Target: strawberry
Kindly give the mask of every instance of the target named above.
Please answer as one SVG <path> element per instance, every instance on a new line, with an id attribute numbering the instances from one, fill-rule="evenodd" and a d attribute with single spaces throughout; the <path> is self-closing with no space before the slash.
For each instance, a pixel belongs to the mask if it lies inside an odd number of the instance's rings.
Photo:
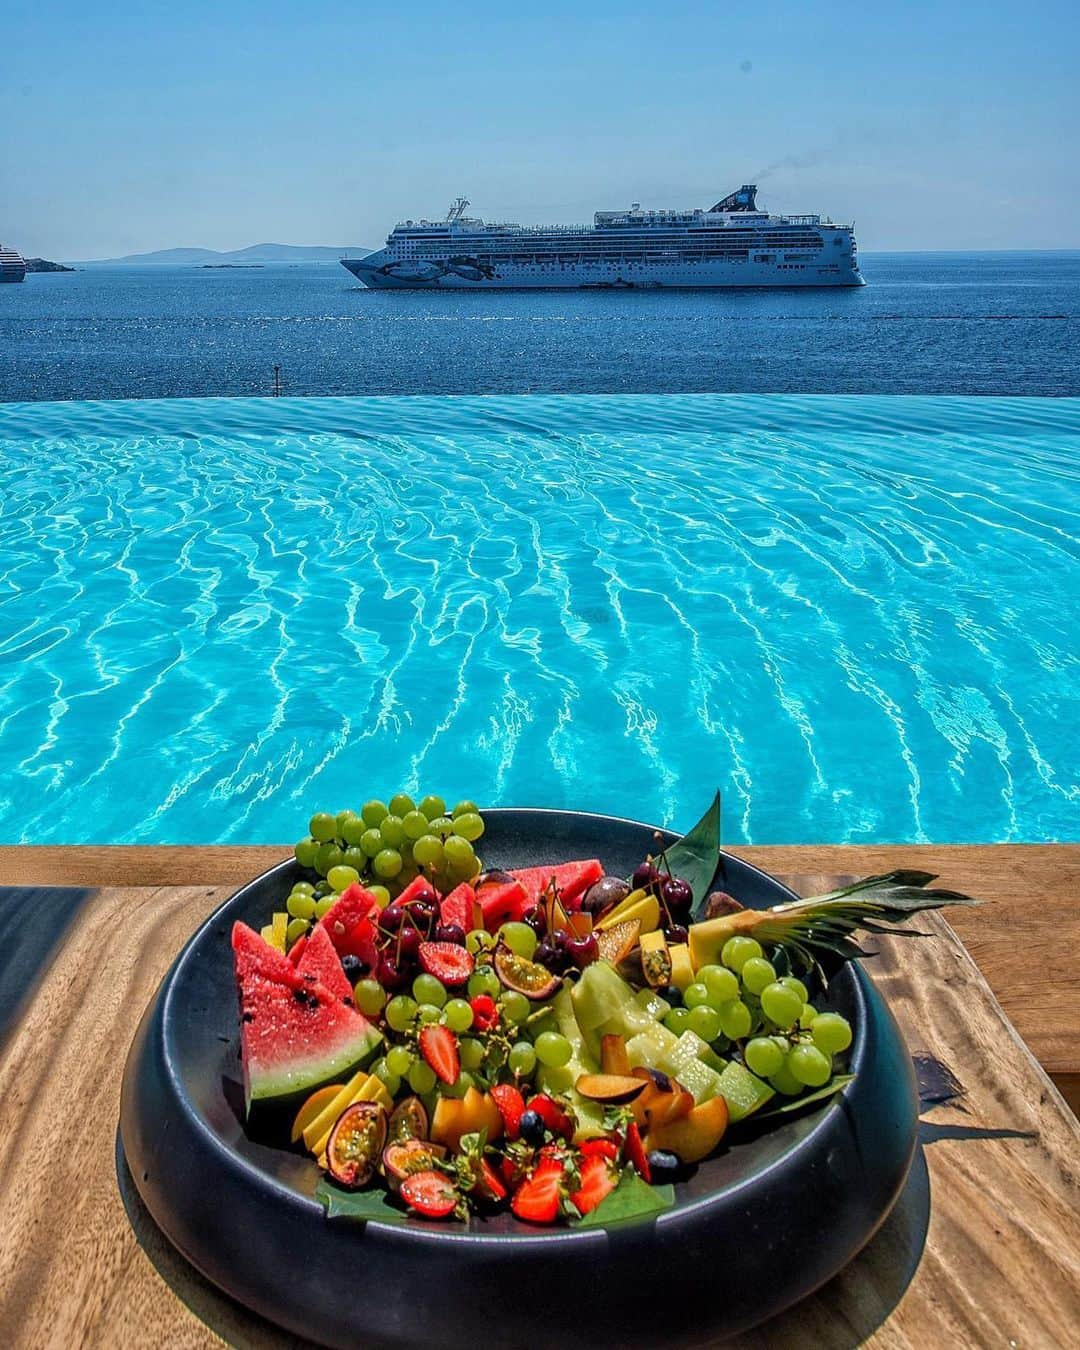
<path id="1" fill-rule="evenodd" d="M 579 1188 L 571 1194 L 570 1198 L 581 1214 L 586 1215 L 598 1205 L 615 1187 L 616 1183 L 611 1174 L 608 1161 L 605 1157 L 595 1154 L 584 1157 L 580 1169 L 581 1184 Z"/>
<path id="2" fill-rule="evenodd" d="M 454 1212 L 458 1202 L 457 1192 L 450 1180 L 441 1173 L 430 1169 L 411 1174 L 402 1182 L 399 1194 L 413 1210 L 427 1217 L 444 1219 Z"/>
<path id="3" fill-rule="evenodd" d="M 563 1176 L 562 1162 L 554 1158 L 544 1158 L 529 1176 L 520 1183 L 511 1200 L 511 1209 L 517 1218 L 539 1224 L 552 1224 L 559 1213 L 560 1190 Z"/>
<path id="4" fill-rule="evenodd" d="M 537 1094 L 528 1101 L 527 1108 L 540 1116 L 546 1127 L 554 1133 L 560 1135 L 568 1141 L 573 1138 L 574 1124 L 567 1112 L 547 1094 Z"/>
<path id="5" fill-rule="evenodd" d="M 482 994 L 470 999 L 470 1007 L 473 1013 L 473 1027 L 479 1031 L 486 1031 L 494 1029 L 497 1025 L 499 1020 L 499 1014 L 497 1006 L 493 998 L 487 994 Z"/>
<path id="6" fill-rule="evenodd" d="M 583 1140 L 578 1147 L 581 1154 L 586 1158 L 597 1156 L 613 1161 L 617 1160 L 619 1152 L 619 1146 L 615 1139 L 608 1136 L 604 1136 Z"/>
<path id="7" fill-rule="evenodd" d="M 626 1156 L 646 1183 L 651 1183 L 651 1170 L 637 1123 L 632 1120 L 628 1122 L 625 1141 Z"/>
<path id="8" fill-rule="evenodd" d="M 507 1197 L 507 1187 L 492 1165 L 485 1159 L 481 1159 L 479 1163 L 479 1175 L 471 1193 L 488 1202 L 498 1203 Z"/>
<path id="9" fill-rule="evenodd" d="M 502 1116 L 506 1138 L 511 1141 L 516 1140 L 519 1136 L 519 1125 L 521 1117 L 526 1108 L 523 1096 L 517 1088 L 510 1084 L 499 1084 L 490 1088 L 490 1094 Z"/>
<path id="10" fill-rule="evenodd" d="M 460 1063 L 457 1038 L 449 1028 L 437 1023 L 424 1025 L 419 1034 L 419 1049 L 424 1059 L 440 1080 L 448 1084 L 453 1084 L 460 1075 Z"/>
<path id="11" fill-rule="evenodd" d="M 425 972 L 434 976 L 446 987 L 455 987 L 464 984 L 472 973 L 474 964 L 473 956 L 462 946 L 448 942 L 421 942 L 418 951 L 419 964 Z"/>

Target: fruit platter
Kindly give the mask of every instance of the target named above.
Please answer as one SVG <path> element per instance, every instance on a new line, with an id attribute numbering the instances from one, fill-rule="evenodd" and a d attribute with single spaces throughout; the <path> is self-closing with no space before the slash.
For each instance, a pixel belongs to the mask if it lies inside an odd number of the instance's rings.
<path id="1" fill-rule="evenodd" d="M 624 820 L 557 811 L 491 810 L 402 794 L 334 814 L 317 812 L 290 859 L 247 885 L 212 915 L 186 946 L 143 1019 L 125 1071 L 120 1130 L 128 1168 L 153 1218 L 184 1255 L 227 1292 L 283 1326 L 331 1345 L 411 1343 L 436 1334 L 445 1345 L 472 1344 L 479 1306 L 507 1345 L 551 1339 L 546 1298 L 557 1301 L 559 1343 L 683 1344 L 750 1326 L 811 1291 L 851 1258 L 887 1214 L 905 1179 L 914 1146 L 915 1096 L 911 1065 L 891 1016 L 861 969 L 859 933 L 899 932 L 914 913 L 967 899 L 931 888 L 927 873 L 898 872 L 804 901 L 720 848 L 718 799 L 683 837 Z M 648 1297 L 651 1285 L 678 1295 Z"/>

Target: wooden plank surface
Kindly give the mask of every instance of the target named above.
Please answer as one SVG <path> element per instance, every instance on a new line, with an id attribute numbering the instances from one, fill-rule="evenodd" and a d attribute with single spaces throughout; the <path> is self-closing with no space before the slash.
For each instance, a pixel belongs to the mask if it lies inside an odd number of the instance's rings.
<path id="1" fill-rule="evenodd" d="M 181 1347 L 297 1345 L 214 1290 L 173 1252 L 146 1215 L 116 1158 L 116 1127 L 123 1060 L 141 1012 L 179 947 L 201 919 L 228 894 L 229 887 L 187 886 L 8 896 L 21 913 L 43 911 L 41 922 L 62 929 L 57 948 L 46 954 L 34 943 L 24 951 L 32 991 L 0 1034 L 0 1347 Z M 955 1076 L 959 1095 L 924 1110 L 917 1161 L 898 1207 L 866 1250 L 825 1289 L 739 1343 L 746 1350 L 803 1346 L 847 1347 L 863 1343 L 895 1350 L 940 1345 L 1061 1346 L 1073 1343 L 1080 1316 L 1080 1199 L 1076 1177 L 1080 1126 L 1006 1019 L 969 955 L 942 920 L 929 916 L 930 939 L 883 939 L 872 973 L 896 1013 L 912 1050 Z M 800 874 L 789 879 L 803 892 L 829 888 L 833 878 Z M 78 912 L 62 926 L 68 903 Z"/>
<path id="2" fill-rule="evenodd" d="M 805 846 L 735 847 L 732 851 L 773 874 L 846 874 L 860 876 L 906 866 L 937 873 L 943 885 L 978 897 L 983 903 L 977 911 L 952 911 L 949 918 L 1025 1042 L 1075 1107 L 1080 1110 L 1080 1040 L 1076 1009 L 1080 1007 L 1080 964 L 1073 955 L 1080 949 L 1080 845 L 850 846 Z M 0 884 L 97 886 L 238 885 L 289 854 L 289 845 L 196 847 L 0 847 Z"/>

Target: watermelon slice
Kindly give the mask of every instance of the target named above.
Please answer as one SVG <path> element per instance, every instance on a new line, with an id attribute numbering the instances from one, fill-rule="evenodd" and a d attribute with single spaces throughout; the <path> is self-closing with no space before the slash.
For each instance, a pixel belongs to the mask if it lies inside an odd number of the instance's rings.
<path id="1" fill-rule="evenodd" d="M 306 948 L 308 941 L 308 935 L 304 934 L 299 937 L 288 952 L 288 959 L 294 966 L 298 965 Z"/>
<path id="2" fill-rule="evenodd" d="M 395 904 L 404 905 L 419 898 L 436 899 L 435 891 L 431 882 L 425 876 L 417 876 L 413 881 L 409 883 L 396 899 Z"/>
<path id="3" fill-rule="evenodd" d="M 332 994 L 352 1005 L 352 986 L 342 966 L 341 960 L 325 928 L 316 924 L 306 941 L 303 953 L 295 968 L 298 975 L 303 979 L 320 983 Z"/>
<path id="4" fill-rule="evenodd" d="M 504 922 L 511 920 L 520 920 L 527 909 L 531 908 L 534 902 L 520 882 L 514 881 L 505 883 L 490 883 L 483 886 L 475 893 L 482 910 L 484 925 L 489 932 L 493 932 Z"/>
<path id="5" fill-rule="evenodd" d="M 599 859 L 588 859 L 512 871 L 511 875 L 521 883 L 530 897 L 531 903 L 537 904 L 550 882 L 554 880 L 561 901 L 568 910 L 579 907 L 574 903 L 584 894 L 585 890 L 605 874 Z"/>
<path id="6" fill-rule="evenodd" d="M 483 916 L 478 904 L 475 891 L 468 882 L 461 884 L 440 902 L 440 921 L 442 925 L 453 924 L 458 925 L 467 933 L 483 926 Z"/>
<path id="7" fill-rule="evenodd" d="M 323 1084 L 344 1078 L 374 1051 L 383 1036 L 353 1007 L 316 980 L 307 979 L 284 957 L 281 965 L 269 958 L 261 948 L 280 958 L 258 934 L 240 922 L 233 929 L 232 941 L 241 1012 L 241 1049 L 246 1109 L 249 1114 L 258 1103 L 287 1101 L 306 1096 Z"/>
<path id="8" fill-rule="evenodd" d="M 376 898 L 357 883 L 353 883 L 344 890 L 319 923 L 326 931 L 339 956 L 355 955 L 370 968 L 375 965 L 376 957 L 374 924 L 370 916 L 377 907 Z"/>

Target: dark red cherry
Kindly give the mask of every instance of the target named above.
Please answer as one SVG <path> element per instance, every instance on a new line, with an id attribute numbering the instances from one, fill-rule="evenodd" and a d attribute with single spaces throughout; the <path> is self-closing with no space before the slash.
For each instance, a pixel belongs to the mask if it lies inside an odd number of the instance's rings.
<path id="1" fill-rule="evenodd" d="M 599 953 L 598 941 L 595 934 L 591 933 L 571 938 L 566 942 L 565 951 L 577 967 L 582 968 L 597 960 Z"/>

